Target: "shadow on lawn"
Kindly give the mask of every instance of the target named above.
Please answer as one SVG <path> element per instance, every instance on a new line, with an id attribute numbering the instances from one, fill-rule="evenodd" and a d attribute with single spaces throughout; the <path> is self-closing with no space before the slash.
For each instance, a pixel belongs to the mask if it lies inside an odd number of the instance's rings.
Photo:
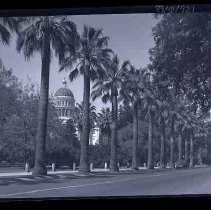
<path id="1" fill-rule="evenodd" d="M 44 176 L 31 176 L 31 175 L 16 177 L 1 177 L 0 180 L 0 186 L 6 186 L 14 184 L 27 185 L 34 185 L 42 183 L 60 183 L 65 180 L 81 179 L 100 178 L 107 178 L 121 175 L 140 174 L 151 174 L 157 172 L 166 171 L 170 171 L 173 169 L 157 169 L 153 170 L 141 170 L 135 171 L 131 170 L 127 171 L 109 172 L 110 171 L 104 172 L 93 172 L 86 174 L 79 174 L 81 173 L 73 174 L 52 174 Z"/>
<path id="2" fill-rule="evenodd" d="M 56 175 L 37 176 L 29 176 L 11 177 L 1 177 L 0 180 L 0 186 L 6 186 L 14 184 L 27 185 L 34 185 L 42 183 L 60 183 L 65 180 L 81 179 L 92 178 L 107 178 L 112 176 L 104 175 L 105 176 L 101 175 L 100 176 L 96 174 L 90 174 L 82 176 L 82 175 L 58 174 Z"/>

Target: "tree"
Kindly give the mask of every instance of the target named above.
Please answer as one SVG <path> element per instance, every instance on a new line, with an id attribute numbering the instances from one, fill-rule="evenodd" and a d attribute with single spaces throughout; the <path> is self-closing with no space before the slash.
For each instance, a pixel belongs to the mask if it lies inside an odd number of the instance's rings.
<path id="1" fill-rule="evenodd" d="M 122 76 L 127 70 L 128 65 L 129 67 L 129 63 L 128 61 L 124 61 L 122 65 L 120 67 L 120 62 L 118 57 L 115 54 L 108 64 L 107 62 L 105 76 L 103 79 L 98 79 L 95 83 L 93 87 L 92 97 L 94 101 L 97 97 L 102 96 L 102 100 L 105 104 L 109 101 L 110 101 L 112 105 L 112 113 L 111 132 L 111 153 L 110 170 L 113 171 L 118 171 L 117 160 L 117 140 L 118 136 L 117 131 L 117 124 L 118 106 L 118 102 L 117 97 L 118 99 L 119 92 L 118 92 L 121 87 L 122 83 Z"/>
<path id="2" fill-rule="evenodd" d="M 38 94 L 35 89 L 35 85 L 33 84 L 29 81 L 30 83 L 25 86 L 20 93 L 18 98 L 14 101 L 15 113 L 15 121 L 18 122 L 16 126 L 21 135 L 23 140 L 24 140 L 23 144 L 23 148 L 21 152 L 24 154 L 24 163 L 31 163 L 34 158 L 32 158 L 33 153 L 34 149 L 34 141 L 36 133 L 37 125 L 38 103 L 39 97 L 38 99 Z"/>
<path id="3" fill-rule="evenodd" d="M 58 119 L 55 108 L 51 105 L 50 104 L 49 111 L 49 116 L 50 120 L 48 122 L 48 128 L 47 140 L 48 138 L 47 145 L 47 161 L 50 165 L 53 161 L 53 163 L 56 163 L 57 167 L 64 165 L 69 165 L 72 169 L 73 163 L 79 163 L 79 149 L 80 143 L 76 135 L 76 129 L 74 124 L 72 120 L 71 119 L 66 122 L 66 124 L 62 124 L 61 120 Z"/>
<path id="4" fill-rule="evenodd" d="M 147 109 L 147 114 L 149 122 L 148 133 L 148 159 L 147 168 L 150 169 L 154 169 L 153 150 L 153 140 L 154 128 L 156 113 L 159 108 L 161 105 L 161 103 L 157 98 L 154 91 L 153 90 L 153 79 L 152 74 L 147 71 L 147 69 L 144 69 L 144 75 L 141 80 L 139 84 L 141 88 L 142 88 L 144 93 L 143 96 L 143 106 L 146 111 Z"/>
<path id="5" fill-rule="evenodd" d="M 178 162 L 181 162 L 182 160 L 182 147 L 183 137 L 182 132 L 183 126 L 182 122 L 179 122 L 178 125 L 178 135 L 179 133 L 178 140 Z"/>
<path id="6" fill-rule="evenodd" d="M 194 167 L 194 148 L 195 136 L 197 132 L 199 132 L 201 126 L 200 123 L 199 119 L 197 119 L 196 115 L 193 115 L 193 113 L 189 113 L 187 116 L 186 120 L 187 120 L 189 132 L 190 142 L 190 154 L 189 158 L 190 160 L 189 167 Z"/>
<path id="7" fill-rule="evenodd" d="M 49 89 L 49 76 L 51 56 L 52 51 L 54 50 L 56 55 L 59 56 L 59 61 L 64 55 L 64 51 L 67 45 L 72 47 L 73 50 L 76 42 L 77 33 L 75 24 L 66 18 L 47 16 L 41 17 L 28 18 L 28 20 L 24 22 L 23 27 L 18 37 L 17 42 L 17 49 L 19 52 L 22 51 L 26 59 L 28 60 L 33 56 L 34 52 L 40 52 L 41 54 L 42 65 L 41 70 L 41 77 L 40 96 L 38 116 L 38 124 L 36 136 L 36 145 L 35 164 L 33 174 L 38 175 L 46 174 L 45 163 L 46 140 L 47 124 L 48 103 Z"/>
<path id="8" fill-rule="evenodd" d="M 168 113 L 168 109 L 166 104 L 164 103 L 166 102 L 161 102 L 161 105 L 159 114 L 160 126 L 161 130 L 161 134 L 160 151 L 160 168 L 165 168 L 166 166 L 166 124 Z"/>
<path id="9" fill-rule="evenodd" d="M 6 120 L 3 132 L 1 136 L 2 137 L 3 147 L 6 155 L 7 156 L 3 158 L 10 163 L 16 163 L 14 162 L 24 163 L 29 162 L 33 159 L 34 151 L 34 140 L 36 128 L 36 121 L 37 113 L 38 97 L 35 92 L 33 84 L 26 85 L 24 88 L 18 83 L 15 89 L 16 94 L 10 99 L 13 101 L 8 101 L 7 110 L 8 108 L 10 112 L 5 113 Z M 11 96 L 11 92 L 7 92 L 8 96 L 12 97 Z M 10 87 L 7 82 L 7 86 Z M 5 102 L 8 100 L 4 101 Z"/>
<path id="10" fill-rule="evenodd" d="M 166 137 L 167 127 L 167 122 L 169 115 L 169 103 L 168 105 L 169 97 L 169 88 L 170 84 L 168 80 L 167 81 L 157 80 L 157 75 L 154 74 L 153 71 L 150 71 L 153 77 L 152 83 L 153 89 L 154 94 L 156 95 L 156 99 L 155 101 L 157 105 L 158 109 L 157 110 L 158 116 L 157 114 L 160 131 L 160 165 L 159 163 L 160 168 L 165 168 L 167 159 L 166 157 L 167 153 L 167 146 Z"/>
<path id="11" fill-rule="evenodd" d="M 123 98 L 123 104 L 121 104 L 119 105 L 118 114 L 118 129 L 122 129 L 121 128 L 126 126 L 128 123 L 132 123 L 133 121 L 132 105 L 128 103 L 124 103 L 126 102 Z M 120 94 L 119 101 L 121 101 L 121 92 Z"/>
<path id="12" fill-rule="evenodd" d="M 151 70 L 156 74 L 155 78 L 160 82 L 169 81 L 178 91 L 183 93 L 186 98 L 195 106 L 199 106 L 204 112 L 209 112 L 211 102 L 210 97 L 210 85 L 211 74 L 209 69 L 211 64 L 210 59 L 211 52 L 210 43 L 211 28 L 210 24 L 211 16 L 209 13 L 185 14 L 180 13 L 176 14 L 168 14 L 162 15 L 158 24 L 152 30 L 155 42 L 155 46 L 150 50 Z"/>
<path id="13" fill-rule="evenodd" d="M 138 170 L 138 162 L 137 158 L 138 148 L 138 114 L 139 106 L 141 102 L 141 97 L 143 97 L 142 94 L 143 96 L 142 90 L 139 85 L 142 74 L 141 70 L 135 69 L 135 67 L 131 66 L 130 70 L 125 73 L 124 74 L 123 76 L 124 78 L 122 87 L 120 91 L 120 95 L 126 104 L 131 103 L 133 108 L 133 138 L 132 157 L 132 169 L 137 170 Z"/>
<path id="14" fill-rule="evenodd" d="M 4 128 L 5 123 L 7 122 L 7 118 L 14 114 L 15 110 L 13 105 L 13 101 L 18 97 L 18 94 L 20 90 L 20 85 L 18 82 L 17 76 L 16 78 L 13 74 L 13 73 L 12 69 L 8 69 L 5 67 L 3 62 L 1 58 L 0 59 L 0 90 L 1 88 L 0 95 L 0 135 L 2 135 Z"/>
<path id="15" fill-rule="evenodd" d="M 175 158 L 175 151 L 176 133 L 176 127 L 179 122 L 179 124 L 183 123 L 184 119 L 184 115 L 186 111 L 186 106 L 184 98 L 183 100 L 184 96 L 181 94 L 179 94 L 175 88 L 171 86 L 169 86 L 168 91 L 168 113 L 168 124 L 170 124 L 170 155 L 169 166 L 172 168 L 174 168 Z"/>
<path id="16" fill-rule="evenodd" d="M 83 32 L 79 39 L 79 45 L 74 55 L 70 54 L 66 56 L 63 60 L 63 64 L 60 69 L 61 72 L 65 68 L 72 68 L 72 64 L 76 61 L 77 63 L 76 67 L 70 72 L 69 78 L 72 82 L 79 74 L 83 75 L 84 79 L 83 108 L 83 114 L 82 125 L 83 129 L 81 141 L 81 145 L 80 164 L 79 171 L 83 173 L 89 172 L 89 160 L 88 155 L 89 135 L 90 131 L 89 122 L 90 122 L 89 117 L 90 93 L 90 82 L 96 80 L 97 77 L 103 77 L 104 73 L 104 65 L 108 60 L 110 56 L 111 50 L 107 48 L 108 44 L 108 36 L 104 36 L 102 29 L 96 29 L 93 27 L 84 26 Z"/>

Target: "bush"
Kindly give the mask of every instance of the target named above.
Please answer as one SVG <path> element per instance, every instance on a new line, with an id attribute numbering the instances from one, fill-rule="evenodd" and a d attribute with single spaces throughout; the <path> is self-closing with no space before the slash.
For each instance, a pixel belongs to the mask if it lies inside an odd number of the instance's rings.
<path id="1" fill-rule="evenodd" d="M 178 160 L 176 163 L 176 169 L 184 168 L 187 167 L 187 161 L 183 160 Z"/>

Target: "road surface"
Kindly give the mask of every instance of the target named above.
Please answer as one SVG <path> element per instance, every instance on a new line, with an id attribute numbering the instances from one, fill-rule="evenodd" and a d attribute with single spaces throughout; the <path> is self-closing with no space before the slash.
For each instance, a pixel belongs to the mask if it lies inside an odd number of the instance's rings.
<path id="1" fill-rule="evenodd" d="M 104 196 L 126 196 L 149 195 L 168 195 L 191 194 L 211 194 L 211 167 L 201 168 L 173 170 L 165 170 L 142 173 L 144 172 L 132 173 L 128 173 L 126 172 L 118 174 L 100 173 L 93 174 L 88 177 L 84 176 L 65 174 L 50 175 L 41 177 L 37 176 L 37 177 L 28 176 L 16 178 L 0 178 L 0 198 L 30 198 L 53 197 L 75 197 Z"/>

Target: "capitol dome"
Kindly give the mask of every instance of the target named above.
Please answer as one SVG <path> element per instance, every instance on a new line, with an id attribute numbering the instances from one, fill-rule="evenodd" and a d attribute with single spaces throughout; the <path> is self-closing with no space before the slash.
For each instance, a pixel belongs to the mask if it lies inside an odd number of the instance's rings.
<path id="1" fill-rule="evenodd" d="M 73 94 L 70 89 L 62 87 L 60 88 L 56 91 L 55 96 L 65 96 L 74 97 Z"/>
<path id="2" fill-rule="evenodd" d="M 65 77 L 62 83 L 64 87 L 59 88 L 56 92 L 54 96 L 54 107 L 56 108 L 57 112 L 59 118 L 65 122 L 71 118 L 73 114 L 74 107 L 75 101 L 74 96 L 71 90 L 67 88 L 67 83 L 65 79 Z"/>

